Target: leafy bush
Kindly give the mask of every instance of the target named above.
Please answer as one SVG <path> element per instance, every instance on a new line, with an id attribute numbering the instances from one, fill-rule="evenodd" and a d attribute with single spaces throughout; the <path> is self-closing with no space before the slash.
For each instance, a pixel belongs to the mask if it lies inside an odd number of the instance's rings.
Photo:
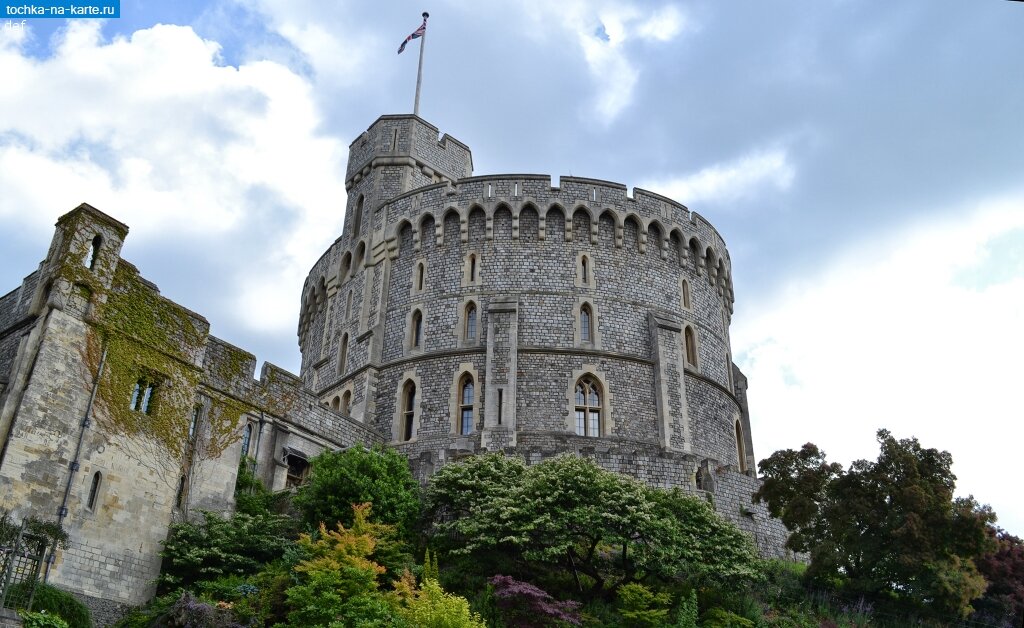
<path id="1" fill-rule="evenodd" d="M 309 557 L 295 565 L 294 571 L 300 581 L 286 590 L 289 609 L 288 620 L 294 626 L 320 626 L 341 622 L 345 625 L 362 625 L 395 626 L 400 625 L 395 612 L 386 604 L 378 590 L 377 578 L 386 571 L 385 567 L 372 560 L 381 540 L 389 537 L 393 530 L 392 526 L 368 522 L 370 503 L 352 507 L 354 521 L 350 529 L 339 523 L 336 530 L 329 531 L 321 524 L 317 537 L 305 534 L 300 537 L 299 545 Z"/>
<path id="2" fill-rule="evenodd" d="M 731 581 L 759 579 L 759 561 L 749 537 L 721 518 L 704 502 L 677 491 L 663 491 L 649 487 L 632 478 L 603 469 L 592 460 L 572 455 L 559 456 L 529 467 L 521 460 L 496 454 L 472 457 L 456 464 L 446 465 L 432 477 L 427 493 L 435 540 L 448 539 L 451 554 L 486 558 L 493 553 L 504 553 L 515 562 L 529 562 L 531 573 L 561 572 L 569 574 L 580 588 L 587 581 L 592 598 L 646 575 L 669 579 L 684 574 Z"/>
<path id="3" fill-rule="evenodd" d="M 226 519 L 215 513 L 202 512 L 203 521 L 172 524 L 161 554 L 164 562 L 158 582 L 161 593 L 180 587 L 187 587 L 199 581 L 215 579 L 221 576 L 255 574 L 265 564 L 280 558 L 293 543 L 289 538 L 293 523 L 286 517 L 278 515 L 251 515 L 237 513 Z"/>
<path id="4" fill-rule="evenodd" d="M 276 582 L 273 578 L 266 578 L 267 569 L 254 576 L 245 577 L 239 576 L 229 576 L 210 581 L 196 583 L 195 587 L 199 597 L 204 601 L 229 609 L 235 620 L 247 626 L 262 626 L 267 624 L 267 620 L 271 618 L 275 610 L 275 601 L 282 596 L 288 582 L 274 591 Z M 283 619 L 284 612 L 277 615 Z"/>
<path id="5" fill-rule="evenodd" d="M 701 624 L 702 628 L 755 628 L 755 624 L 753 621 L 721 608 L 712 608 L 705 613 L 701 619 Z"/>
<path id="6" fill-rule="evenodd" d="M 358 445 L 341 452 L 326 451 L 313 459 L 308 482 L 300 487 L 292 501 L 293 506 L 301 513 L 303 521 L 313 529 L 323 523 L 330 528 L 339 522 L 349 527 L 354 523 L 352 505 L 372 502 L 376 520 L 382 523 L 396 526 L 400 536 L 409 537 L 420 514 L 420 486 L 412 476 L 407 458 L 393 449 L 377 447 L 370 450 Z"/>
<path id="7" fill-rule="evenodd" d="M 58 616 L 45 612 L 47 611 L 31 612 L 24 611 L 19 613 L 23 621 L 24 628 L 69 628 L 68 623 Z"/>
<path id="8" fill-rule="evenodd" d="M 112 628 L 148 628 L 153 625 L 156 620 L 167 613 L 181 595 L 178 591 L 157 597 L 144 606 L 133 610 L 127 615 L 114 624 Z"/>
<path id="9" fill-rule="evenodd" d="M 398 613 L 409 625 L 419 628 L 488 628 L 480 615 L 471 611 L 469 603 L 465 598 L 445 592 L 437 581 L 430 579 L 425 580 L 421 588 L 416 589 L 415 580 L 410 573 L 406 572 L 402 579 L 396 583 L 396 596 L 399 600 Z"/>
<path id="10" fill-rule="evenodd" d="M 273 514 L 282 510 L 282 503 L 286 501 L 288 496 L 287 492 L 274 493 L 266 488 L 262 482 L 252 471 L 255 462 L 252 458 L 246 457 L 240 461 L 236 480 L 235 491 L 236 512 L 255 516 Z"/>
<path id="11" fill-rule="evenodd" d="M 52 616 L 57 616 L 67 623 L 70 628 L 91 628 L 92 624 L 89 609 L 72 595 L 58 588 L 40 582 L 36 584 L 32 607 L 34 612 L 44 612 Z M 28 590 L 31 585 L 27 582 L 21 582 L 11 587 L 11 595 L 17 595 L 16 591 L 20 589 L 25 591 L 24 596 L 27 600 Z"/>
<path id="12" fill-rule="evenodd" d="M 225 607 L 206 603 L 196 598 L 186 590 L 165 615 L 160 620 L 160 626 L 170 628 L 244 628 L 241 624 L 235 622 L 229 609 Z"/>
<path id="13" fill-rule="evenodd" d="M 33 516 L 23 518 L 24 534 L 34 540 L 45 541 L 49 546 L 68 547 L 69 537 L 67 533 L 59 523 L 41 520 Z M 12 521 L 8 512 L 4 512 L 0 517 L 0 545 L 8 546 L 13 544 L 18 535 L 21 526 Z"/>
<path id="14" fill-rule="evenodd" d="M 667 593 L 654 593 L 647 587 L 638 583 L 631 583 L 621 586 L 618 590 L 620 613 L 627 621 L 627 625 L 633 627 L 661 626 L 666 625 L 671 599 Z"/>
<path id="15" fill-rule="evenodd" d="M 72 628 L 90 628 L 92 624 L 89 609 L 69 593 L 45 583 L 36 582 L 32 608 L 34 612 L 44 612 L 52 616 L 60 617 Z M 8 600 L 19 600 L 26 604 L 32 591 L 32 583 L 28 581 L 23 581 L 11 585 L 8 591 Z"/>
<path id="16" fill-rule="evenodd" d="M 766 581 L 762 590 L 765 599 L 776 603 L 785 605 L 798 603 L 806 599 L 806 593 L 803 581 L 803 575 L 807 569 L 805 564 L 779 560 L 773 560 L 765 562 L 764 569 Z"/>
<path id="17" fill-rule="evenodd" d="M 698 610 L 697 596 L 695 590 L 691 590 L 688 595 L 684 595 L 680 602 L 676 617 L 675 628 L 697 628 Z"/>
<path id="18" fill-rule="evenodd" d="M 582 624 L 578 611 L 580 604 L 574 601 L 557 601 L 549 593 L 530 583 L 517 580 L 509 576 L 496 575 L 489 581 L 493 588 L 493 596 L 496 604 L 508 624 L 528 628 L 553 625 L 570 625 L 577 626 Z"/>

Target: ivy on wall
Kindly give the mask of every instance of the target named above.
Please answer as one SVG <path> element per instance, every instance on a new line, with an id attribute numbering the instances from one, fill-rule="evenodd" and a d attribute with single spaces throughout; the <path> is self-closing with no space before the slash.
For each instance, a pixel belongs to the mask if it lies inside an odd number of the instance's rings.
<path id="1" fill-rule="evenodd" d="M 189 470 L 201 459 L 214 459 L 240 437 L 239 421 L 248 406 L 242 401 L 216 394 L 196 430 L 191 430 L 203 371 L 199 363 L 206 341 L 206 326 L 186 309 L 164 298 L 142 279 L 135 267 L 108 254 L 90 269 L 83 266 L 75 251 L 83 246 L 72 238 L 90 231 L 74 221 L 65 224 L 65 239 L 70 249 L 57 273 L 57 278 L 72 285 L 86 286 L 91 292 L 86 343 L 83 353 L 87 385 L 91 385 L 103 360 L 103 373 L 98 383 L 93 415 L 104 434 L 121 437 L 127 454 L 148 468 L 158 469 L 168 485 L 175 485 L 183 470 Z M 139 382 L 154 386 L 153 398 L 144 412 L 141 403 L 132 404 L 133 392 Z M 233 373 L 240 370 L 244 356 L 229 354 L 227 364 L 221 367 Z"/>

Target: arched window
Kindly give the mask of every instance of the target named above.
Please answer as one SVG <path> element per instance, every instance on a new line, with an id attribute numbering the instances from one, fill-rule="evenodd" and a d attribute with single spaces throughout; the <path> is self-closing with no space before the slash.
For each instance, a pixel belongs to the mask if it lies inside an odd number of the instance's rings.
<path id="1" fill-rule="evenodd" d="M 477 268 L 477 262 L 476 255 L 471 254 L 469 257 L 469 280 L 472 284 L 476 282 Z"/>
<path id="2" fill-rule="evenodd" d="M 354 218 L 353 219 L 353 229 L 352 240 L 358 239 L 361 228 L 361 223 L 364 201 L 364 197 L 361 193 L 357 201 Z"/>
<path id="3" fill-rule="evenodd" d="M 353 297 L 353 293 L 350 289 L 347 296 L 345 316 L 347 320 L 351 316 Z"/>
<path id="4" fill-rule="evenodd" d="M 338 279 L 339 283 L 343 283 L 348 277 L 351 267 L 352 258 L 351 253 L 346 252 L 342 258 L 339 269 L 339 277 Z"/>
<path id="5" fill-rule="evenodd" d="M 415 284 L 415 290 L 418 292 L 422 292 L 424 288 L 425 284 L 425 264 L 421 261 L 417 266 Z"/>
<path id="6" fill-rule="evenodd" d="M 740 422 L 737 420 L 735 423 L 735 432 L 738 461 L 738 467 L 740 471 L 745 473 L 747 470 L 747 465 L 745 451 L 743 432 Z"/>
<path id="7" fill-rule="evenodd" d="M 581 342 L 592 342 L 593 335 L 592 320 L 592 311 L 589 305 L 585 304 L 580 308 L 579 323 L 580 338 Z"/>
<path id="8" fill-rule="evenodd" d="M 90 510 L 94 510 L 97 502 L 98 495 L 102 480 L 102 474 L 98 471 L 94 473 L 87 502 L 87 508 Z"/>
<path id="9" fill-rule="evenodd" d="M 347 358 L 349 338 L 347 333 L 342 336 L 339 349 L 338 374 L 341 375 L 345 375 L 347 364 Z"/>
<path id="10" fill-rule="evenodd" d="M 412 326 L 411 331 L 410 342 L 411 348 L 418 349 L 422 347 L 422 333 L 423 317 L 421 311 L 417 310 L 413 312 L 411 324 Z"/>
<path id="11" fill-rule="evenodd" d="M 471 376 L 467 374 L 463 379 L 460 388 L 460 400 L 459 413 L 460 417 L 459 432 L 462 435 L 472 434 L 473 428 L 474 383 Z"/>
<path id="12" fill-rule="evenodd" d="M 93 239 L 89 250 L 84 260 L 84 265 L 87 269 L 92 270 L 94 269 L 102 243 L 102 236 L 96 235 Z"/>
<path id="13" fill-rule="evenodd" d="M 477 309 L 474 303 L 470 302 L 466 307 L 465 312 L 465 321 L 464 340 L 467 342 L 472 342 L 476 340 L 477 334 Z"/>
<path id="14" fill-rule="evenodd" d="M 365 253 L 365 242 L 360 242 L 356 249 L 352 271 L 352 275 L 354 276 L 360 271 L 363 266 L 363 262 Z"/>
<path id="15" fill-rule="evenodd" d="M 691 366 L 695 368 L 697 367 L 697 353 L 695 336 L 692 327 L 687 326 L 685 329 L 685 346 L 687 363 Z"/>
<path id="16" fill-rule="evenodd" d="M 689 245 L 689 251 L 693 267 L 695 273 L 699 275 L 701 266 L 701 254 L 699 241 L 695 238 L 691 238 Z"/>
<path id="17" fill-rule="evenodd" d="M 348 416 L 350 413 L 351 397 L 352 395 L 350 391 L 345 391 L 342 396 L 339 411 L 344 415 Z"/>
<path id="18" fill-rule="evenodd" d="M 415 414 L 416 392 L 416 385 L 412 382 L 408 382 L 404 388 L 402 397 L 403 401 L 402 421 L 401 430 L 401 441 L 408 441 L 412 439 L 413 431 L 413 425 Z"/>
<path id="19" fill-rule="evenodd" d="M 254 428 L 253 423 L 247 423 L 243 431 L 241 443 L 241 456 L 244 458 L 249 456 Z"/>
<path id="20" fill-rule="evenodd" d="M 707 480 L 705 472 L 703 467 L 699 467 L 695 474 L 695 482 L 697 490 L 709 490 L 707 487 Z"/>
<path id="21" fill-rule="evenodd" d="M 600 390 L 595 380 L 589 377 L 583 377 L 577 383 L 575 389 L 575 402 L 576 434 L 583 436 L 601 436 L 601 395 Z"/>
<path id="22" fill-rule="evenodd" d="M 339 411 L 340 409 L 340 398 L 339 396 L 335 396 L 331 401 L 330 406 L 332 410 Z"/>
<path id="23" fill-rule="evenodd" d="M 683 279 L 681 289 L 682 304 L 685 309 L 691 309 L 691 295 L 690 286 L 687 280 Z"/>
<path id="24" fill-rule="evenodd" d="M 589 286 L 589 259 L 585 254 L 581 259 L 581 275 L 582 283 Z"/>

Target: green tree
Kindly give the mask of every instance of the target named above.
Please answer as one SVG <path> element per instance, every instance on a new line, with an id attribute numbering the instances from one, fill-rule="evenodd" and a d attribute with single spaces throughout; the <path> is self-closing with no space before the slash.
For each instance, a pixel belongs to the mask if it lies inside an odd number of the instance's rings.
<path id="1" fill-rule="evenodd" d="M 407 458 L 392 449 L 377 447 L 370 449 L 358 445 L 341 452 L 325 452 L 313 459 L 308 482 L 299 488 L 292 502 L 301 514 L 304 522 L 314 529 L 322 523 L 331 526 L 338 522 L 351 526 L 354 520 L 352 506 L 368 502 L 373 504 L 375 518 L 380 522 L 396 526 L 402 536 L 407 537 L 411 533 L 420 512 L 420 488 L 410 471 Z"/>
<path id="2" fill-rule="evenodd" d="M 340 522 L 335 530 L 328 530 L 322 523 L 317 538 L 304 534 L 300 537 L 299 546 L 310 557 L 296 565 L 294 569 L 300 582 L 287 590 L 286 594 L 290 608 L 289 621 L 294 626 L 325 626 L 334 622 L 350 619 L 350 615 L 365 613 L 366 609 L 375 607 L 373 600 L 377 595 L 378 586 L 377 577 L 385 572 L 385 567 L 371 560 L 380 536 L 386 536 L 388 525 L 369 523 L 370 504 L 352 507 L 354 522 L 348 529 Z"/>
<path id="3" fill-rule="evenodd" d="M 808 577 L 824 582 L 843 580 L 852 591 L 879 599 L 895 599 L 904 605 L 939 615 L 967 615 L 971 610 L 970 601 L 983 593 L 986 584 L 972 562 L 990 547 L 985 528 L 995 517 L 989 508 L 979 506 L 971 497 L 954 499 L 955 477 L 951 471 L 952 458 L 948 452 L 922 448 L 916 439 L 897 440 L 885 429 L 877 433 L 881 453 L 876 461 L 856 460 L 847 471 L 825 461 L 825 454 L 809 443 L 799 451 L 781 450 L 759 464 L 765 483 L 754 499 L 767 502 L 771 515 L 781 518 L 793 534 L 789 541 L 790 548 L 811 553 Z"/>
<path id="4" fill-rule="evenodd" d="M 559 456 L 528 468 L 521 460 L 496 454 L 472 457 L 458 464 L 448 465 L 435 474 L 428 489 L 428 502 L 437 539 L 454 539 L 454 554 L 505 552 L 513 558 L 571 574 L 580 590 L 588 583 L 593 594 L 613 590 L 646 574 L 669 578 L 686 572 L 707 573 L 718 569 L 730 575 L 755 575 L 757 563 L 752 546 L 743 534 L 717 517 L 706 504 L 680 493 L 655 490 L 634 479 L 602 469 L 592 460 L 571 455 Z"/>

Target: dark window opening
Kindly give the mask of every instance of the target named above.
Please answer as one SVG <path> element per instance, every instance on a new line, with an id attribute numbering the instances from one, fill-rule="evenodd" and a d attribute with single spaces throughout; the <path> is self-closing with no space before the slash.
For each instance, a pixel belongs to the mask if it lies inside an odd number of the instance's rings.
<path id="1" fill-rule="evenodd" d="M 686 327 L 684 337 L 687 362 L 690 366 L 695 367 L 697 366 L 697 353 L 695 336 L 692 327 Z"/>
<path id="2" fill-rule="evenodd" d="M 353 233 L 352 240 L 358 239 L 361 228 L 361 222 L 363 210 L 364 199 L 363 195 L 360 195 L 357 201 L 354 218 L 353 219 Z"/>
<path id="3" fill-rule="evenodd" d="M 411 440 L 413 432 L 413 424 L 415 413 L 416 389 L 414 384 L 410 382 L 406 387 L 403 396 L 404 400 L 403 411 L 402 440 L 407 441 Z"/>
<path id="4" fill-rule="evenodd" d="M 286 488 L 290 488 L 297 487 L 304 483 L 308 475 L 310 466 L 308 461 L 300 456 L 292 454 L 289 454 L 286 458 L 287 469 Z"/>
<path id="5" fill-rule="evenodd" d="M 94 510 L 96 505 L 98 494 L 102 479 L 102 474 L 98 471 L 94 473 L 87 502 L 87 508 L 90 510 Z"/>
<path id="6" fill-rule="evenodd" d="M 473 430 L 473 410 L 474 384 L 472 378 L 467 375 L 463 380 L 461 388 L 460 419 L 460 435 L 466 435 L 471 434 Z"/>
<path id="7" fill-rule="evenodd" d="M 419 310 L 413 313 L 412 348 L 417 348 L 421 347 L 422 339 L 422 314 Z"/>
<path id="8" fill-rule="evenodd" d="M 589 305 L 583 305 L 580 311 L 580 338 L 582 342 L 592 342 L 592 314 Z"/>
<path id="9" fill-rule="evenodd" d="M 84 261 L 84 265 L 87 269 L 94 270 L 102 243 L 102 238 L 100 235 L 96 235 L 93 239 L 89 251 L 88 251 Z"/>
<path id="10" fill-rule="evenodd" d="M 181 509 L 185 499 L 187 491 L 187 480 L 184 475 L 180 477 L 175 499 L 175 508 Z"/>
<path id="11" fill-rule="evenodd" d="M 466 319 L 465 326 L 465 341 L 472 341 L 476 339 L 477 333 L 477 307 L 471 303 L 467 305 L 465 317 Z"/>
<path id="12" fill-rule="evenodd" d="M 348 345 L 349 339 L 348 334 L 344 334 L 340 344 L 339 354 L 338 373 L 343 376 L 346 372 L 347 362 Z"/>
<path id="13" fill-rule="evenodd" d="M 252 423 L 247 423 L 243 431 L 241 446 L 241 457 L 248 457 L 250 454 L 250 449 L 252 437 L 254 429 Z"/>

